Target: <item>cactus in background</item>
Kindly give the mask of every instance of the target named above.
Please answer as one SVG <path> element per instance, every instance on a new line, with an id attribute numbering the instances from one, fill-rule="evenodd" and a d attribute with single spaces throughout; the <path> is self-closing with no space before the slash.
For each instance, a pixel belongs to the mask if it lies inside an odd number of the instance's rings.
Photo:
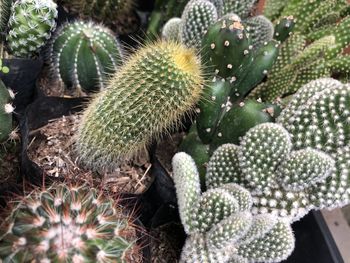
<path id="1" fill-rule="evenodd" d="M 182 42 L 189 47 L 193 47 L 200 48 L 201 44 L 202 38 L 209 27 L 212 24 L 218 19 L 218 15 L 217 10 L 214 4 L 208 1 L 204 0 L 191 0 L 186 6 L 181 17 L 182 23 L 180 30 L 180 38 Z"/>
<path id="2" fill-rule="evenodd" d="M 50 44 L 50 51 L 49 62 L 53 71 L 55 76 L 61 80 L 69 88 L 76 88 L 80 91 L 88 92 L 97 91 L 104 88 L 108 74 L 114 73 L 122 61 L 122 52 L 119 44 L 114 35 L 109 29 L 91 22 L 87 23 L 80 21 L 72 23 L 67 23 L 57 30 Z"/>
<path id="3" fill-rule="evenodd" d="M 283 9 L 288 3 L 287 1 L 283 0 L 266 0 L 264 8 L 263 13 L 266 17 L 272 21 L 273 21 L 279 17 Z"/>
<path id="4" fill-rule="evenodd" d="M 182 21 L 181 18 L 173 17 L 175 18 L 171 18 L 164 26 L 162 30 L 162 38 L 166 40 L 179 41 L 180 41 L 180 30 Z"/>
<path id="5" fill-rule="evenodd" d="M 14 99 L 14 95 L 12 91 L 7 89 L 3 83 L 0 78 L 0 142 L 7 140 L 12 130 L 12 114 L 14 110 L 14 108 L 10 102 Z"/>
<path id="6" fill-rule="evenodd" d="M 273 38 L 274 33 L 274 29 L 273 25 L 269 19 L 262 15 L 258 15 L 260 16 L 255 16 L 244 20 L 244 24 L 247 26 L 247 30 L 248 32 L 251 36 L 251 41 L 254 49 L 258 48 L 262 46 Z"/>
<path id="7" fill-rule="evenodd" d="M 10 13 L 12 2 L 12 0 L 2 0 L 0 3 L 0 32 L 2 33 L 6 31 L 7 24 L 10 17 L 11 11 Z M 3 36 L 1 34 L 0 36 L 0 40 L 2 40 Z"/>
<path id="8" fill-rule="evenodd" d="M 349 123 L 350 115 L 346 105 L 350 103 L 350 86 L 333 79 L 326 78 L 313 81 L 301 88 L 293 97 L 277 119 L 276 124 L 266 123 L 258 125 L 248 131 L 241 141 L 240 147 L 233 144 L 226 144 L 218 148 L 209 161 L 205 181 L 208 189 L 220 187 L 230 183 L 237 183 L 251 191 L 254 199 L 253 213 L 271 213 L 296 221 L 312 209 L 333 208 L 350 203 L 350 146 L 350 132 Z"/>
<path id="9" fill-rule="evenodd" d="M 158 137 L 178 122 L 182 115 L 192 109 L 201 96 L 203 84 L 201 65 L 194 51 L 176 43 L 170 42 L 158 42 L 144 47 L 130 57 L 127 63 L 112 77 L 106 90 L 102 91 L 92 102 L 85 112 L 80 125 L 77 138 L 77 149 L 82 162 L 94 169 L 105 169 L 109 167 L 115 167 L 122 160 L 133 156 L 143 149 L 154 139 Z"/>
<path id="10" fill-rule="evenodd" d="M 51 0 L 21 0 L 13 3 L 11 10 L 12 15 L 9 20 L 8 26 L 9 30 L 7 37 L 8 46 L 12 54 L 17 57 L 29 58 L 33 56 L 45 45 L 46 41 L 50 39 L 52 31 L 56 29 L 57 5 Z"/>
<path id="11" fill-rule="evenodd" d="M 289 17 L 284 17 L 279 21 L 276 24 L 274 31 L 274 39 L 278 41 L 282 42 L 286 41 L 293 32 L 295 27 L 295 20 L 293 16 L 287 16 Z"/>
<path id="12" fill-rule="evenodd" d="M 71 13 L 79 14 L 82 17 L 91 19 L 92 17 L 96 21 L 101 22 L 105 24 L 109 24 L 118 19 L 119 15 L 127 13 L 131 10 L 134 5 L 135 0 L 99 0 L 95 1 L 87 0 L 62 0 L 63 5 L 69 9 Z"/>
<path id="13" fill-rule="evenodd" d="M 55 185 L 44 191 L 36 190 L 18 202 L 0 227 L 0 257 L 6 262 L 50 262 L 54 261 L 71 262 L 137 262 L 133 260 L 142 257 L 136 243 L 137 239 L 137 233 L 133 221 L 132 215 L 128 214 L 116 201 L 106 197 L 97 190 L 86 187 L 71 187 L 64 185 Z"/>
<path id="14" fill-rule="evenodd" d="M 224 3 L 223 13 L 225 14 L 232 13 L 236 14 L 243 19 L 247 18 L 252 12 L 255 4 L 257 3 L 257 0 L 225 0 Z"/>
<path id="15" fill-rule="evenodd" d="M 229 262 L 279 262 L 288 257 L 294 248 L 294 237 L 289 223 L 284 220 L 269 214 L 264 215 L 252 216 L 251 212 L 252 198 L 247 190 L 233 183 L 201 193 L 198 171 L 194 162 L 190 156 L 184 153 L 177 153 L 173 159 L 173 170 L 181 221 L 188 236 L 182 251 L 180 262 L 208 262 L 213 263 L 218 262 L 222 263 Z"/>

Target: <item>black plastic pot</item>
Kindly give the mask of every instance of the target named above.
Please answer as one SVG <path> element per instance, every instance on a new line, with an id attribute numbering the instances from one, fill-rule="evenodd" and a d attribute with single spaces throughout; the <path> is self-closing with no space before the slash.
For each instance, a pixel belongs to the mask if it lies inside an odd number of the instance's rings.
<path id="1" fill-rule="evenodd" d="M 36 81 L 41 71 L 44 62 L 40 59 L 30 60 L 32 59 L 2 59 L 3 65 L 8 67 L 10 70 L 10 72 L 6 74 L 0 72 L 0 78 L 6 86 L 14 91 L 16 95 L 14 100 L 15 110 L 18 113 L 22 112 L 33 100 L 35 95 L 36 87 Z"/>

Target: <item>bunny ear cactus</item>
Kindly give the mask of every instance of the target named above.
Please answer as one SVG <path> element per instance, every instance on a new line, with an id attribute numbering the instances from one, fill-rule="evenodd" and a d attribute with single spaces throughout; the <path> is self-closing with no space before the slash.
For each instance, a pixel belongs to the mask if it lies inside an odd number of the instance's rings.
<path id="1" fill-rule="evenodd" d="M 55 76 L 59 79 L 69 88 L 75 88 L 86 93 L 96 91 L 104 88 L 108 74 L 115 72 L 122 61 L 122 51 L 119 42 L 111 31 L 103 26 L 97 25 L 91 22 L 87 23 L 80 21 L 72 23 L 68 23 L 62 26 L 55 34 L 50 44 L 50 57 L 49 57 L 52 70 Z"/>
<path id="2" fill-rule="evenodd" d="M 198 172 L 195 164 L 191 157 L 184 153 L 177 153 L 173 159 L 173 166 L 174 178 L 177 194 L 181 220 L 183 224 L 188 237 L 182 251 L 180 262 L 208 262 L 213 263 L 220 262 L 254 262 L 259 261 L 278 262 L 283 260 L 288 257 L 294 248 L 294 237 L 289 223 L 284 220 L 268 214 L 264 215 L 253 216 L 250 211 L 251 210 L 252 200 L 250 193 L 245 189 L 233 183 L 201 193 Z"/>
<path id="3" fill-rule="evenodd" d="M 172 127 L 177 125 L 182 115 L 192 109 L 202 95 L 203 82 L 201 65 L 194 51 L 174 42 L 167 42 L 161 41 L 144 47 L 131 57 L 110 80 L 107 89 L 103 91 L 94 99 L 85 112 L 80 125 L 77 140 L 77 149 L 82 161 L 93 168 L 104 168 L 117 165 L 123 159 L 134 156 L 151 142 Z"/>
<path id="4" fill-rule="evenodd" d="M 133 262 L 137 258 L 141 258 L 140 251 L 137 247 L 137 235 L 133 220 L 129 213 L 115 201 L 106 197 L 95 189 L 87 187 L 72 187 L 64 185 L 55 185 L 44 191 L 36 190 L 21 200 L 10 212 L 0 228 L 0 257 L 6 262 L 50 262 L 54 261 L 65 262 Z"/>
<path id="5" fill-rule="evenodd" d="M 22 0 L 20 1 L 15 1 L 12 6 L 11 13 L 12 13 L 8 23 L 8 27 L 9 31 L 7 37 L 8 46 L 12 54 L 17 57 L 25 58 L 29 58 L 35 55 L 39 52 L 40 48 L 44 46 L 51 36 L 51 32 L 55 30 L 56 26 L 56 19 L 58 14 L 57 9 L 57 5 L 51 0 Z"/>
<path id="6" fill-rule="evenodd" d="M 6 141 L 11 133 L 12 129 L 12 113 L 13 115 L 14 108 L 10 102 L 14 99 L 14 95 L 12 91 L 7 89 L 2 81 L 0 79 L 0 142 Z"/>
<path id="7" fill-rule="evenodd" d="M 248 33 L 251 35 L 251 41 L 254 49 L 258 48 L 262 46 L 273 38 L 274 32 L 274 28 L 272 22 L 264 16 L 262 15 L 258 15 L 260 16 L 255 16 L 247 19 L 243 22 L 246 24 Z"/>
<path id="8" fill-rule="evenodd" d="M 289 36 L 293 33 L 295 26 L 296 23 L 294 18 L 293 16 L 289 16 L 283 18 L 279 21 L 277 23 L 274 30 L 274 39 L 278 41 L 283 42 L 288 39 Z"/>

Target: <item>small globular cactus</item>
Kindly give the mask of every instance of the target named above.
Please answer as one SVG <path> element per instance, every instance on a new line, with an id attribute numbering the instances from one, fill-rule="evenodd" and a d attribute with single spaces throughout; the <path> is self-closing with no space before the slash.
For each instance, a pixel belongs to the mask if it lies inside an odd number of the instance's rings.
<path id="1" fill-rule="evenodd" d="M 56 29 L 56 19 L 58 14 L 57 9 L 57 5 L 51 0 L 20 0 L 13 3 L 11 10 L 11 15 L 8 24 L 9 31 L 7 37 L 7 41 L 10 51 L 15 57 L 28 58 L 32 57 L 38 53 L 40 49 L 44 46 L 51 36 L 51 32 Z"/>
<path id="2" fill-rule="evenodd" d="M 230 262 L 279 262 L 287 258 L 294 249 L 294 237 L 289 223 L 285 220 L 269 214 L 253 216 L 251 210 L 253 200 L 249 192 L 237 184 L 229 183 L 202 193 L 200 189 L 199 175 L 193 159 L 185 153 L 178 153 L 174 157 L 172 162 L 180 215 L 181 220 L 187 234 L 189 235 L 183 248 L 180 261 L 188 263 L 195 262 L 221 263 Z"/>
<path id="3" fill-rule="evenodd" d="M 102 26 L 89 22 L 77 21 L 73 23 L 67 23 L 57 30 L 50 44 L 49 51 L 50 53 L 49 60 L 52 70 L 57 78 L 64 83 L 67 88 L 74 88 L 86 93 L 100 90 L 104 88 L 108 74 L 114 73 L 120 65 L 122 61 L 122 51 L 119 43 L 112 31 Z"/>
<path id="4" fill-rule="evenodd" d="M 177 125 L 183 114 L 191 110 L 201 97 L 204 81 L 203 81 L 201 65 L 194 50 L 187 48 L 183 45 L 173 42 L 160 41 L 146 46 L 134 54 L 130 58 L 110 80 L 106 89 L 97 96 L 86 110 L 82 119 L 77 137 L 77 149 L 82 161 L 87 165 L 96 169 L 116 166 L 123 159 L 134 156 L 151 142 L 172 127 L 172 125 Z"/>
<path id="5" fill-rule="evenodd" d="M 11 102 L 14 98 L 14 93 L 10 90 L 7 89 L 4 84 L 0 78 L 0 142 L 6 141 L 11 133 L 12 129 L 12 115 L 14 111 L 14 107 L 12 106 Z"/>
<path id="6" fill-rule="evenodd" d="M 180 31 L 182 23 L 182 19 L 181 18 L 173 17 L 175 18 L 171 18 L 164 26 L 162 30 L 162 38 L 166 40 L 180 41 Z"/>
<path id="7" fill-rule="evenodd" d="M 84 186 L 78 187 L 62 185 L 55 185 L 43 191 L 35 190 L 21 200 L 10 210 L 0 228 L 0 258 L 6 262 L 51 262 L 55 261 L 66 262 L 141 262 L 142 255 L 137 243 L 137 234 L 133 216 L 116 201 L 106 197 L 96 189 Z"/>

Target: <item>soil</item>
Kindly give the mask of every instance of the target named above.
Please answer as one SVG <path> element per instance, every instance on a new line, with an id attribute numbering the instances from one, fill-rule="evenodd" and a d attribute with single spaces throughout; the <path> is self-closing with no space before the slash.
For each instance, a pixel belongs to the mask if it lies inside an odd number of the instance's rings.
<path id="1" fill-rule="evenodd" d="M 16 182 L 16 177 L 17 179 L 20 171 L 19 157 L 18 159 L 19 153 L 19 142 L 15 141 L 10 141 L 3 144 L 0 144 L 0 184 L 2 184 L 12 182 Z"/>
<path id="2" fill-rule="evenodd" d="M 105 171 L 98 174 L 91 171 L 80 166 L 75 155 L 73 137 L 80 119 L 80 115 L 71 115 L 50 121 L 47 125 L 37 130 L 31 132 L 30 137 L 31 140 L 27 150 L 29 158 L 39 166 L 43 171 L 44 175 L 52 178 L 63 179 L 67 181 L 90 181 L 93 185 L 97 184 L 102 186 L 115 193 L 141 194 L 147 189 L 151 182 L 150 169 L 151 168 L 150 159 L 147 152 L 141 155 L 137 158 L 124 163 L 117 169 L 113 171 Z"/>

